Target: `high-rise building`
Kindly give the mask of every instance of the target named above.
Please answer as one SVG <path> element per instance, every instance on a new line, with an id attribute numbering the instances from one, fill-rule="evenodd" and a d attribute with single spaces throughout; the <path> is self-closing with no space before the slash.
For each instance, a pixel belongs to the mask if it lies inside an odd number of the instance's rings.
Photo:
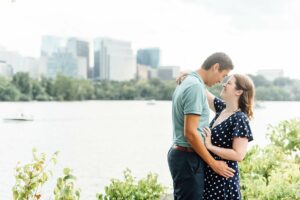
<path id="1" fill-rule="evenodd" d="M 150 68 L 151 67 L 139 64 L 137 64 L 137 68 L 136 79 L 139 80 L 146 80 L 150 79 L 150 74 L 149 76 L 150 70 L 149 72 Z"/>
<path id="2" fill-rule="evenodd" d="M 6 61 L 0 60 L 0 74 L 1 76 L 10 77 L 13 75 L 13 70 L 11 66 L 12 65 L 7 64 Z"/>
<path id="3" fill-rule="evenodd" d="M 67 45 L 68 51 L 72 53 L 73 55 L 77 57 L 81 57 L 85 58 L 87 62 L 86 63 L 86 70 L 87 76 L 88 78 L 90 65 L 89 60 L 90 53 L 89 48 L 89 42 L 88 42 L 84 40 L 80 40 L 76 38 L 70 38 L 69 40 L 68 38 Z"/>
<path id="4" fill-rule="evenodd" d="M 157 75 L 158 73 L 158 78 L 162 79 L 163 80 L 169 80 L 174 79 L 179 75 L 180 71 L 180 67 L 178 66 L 161 66 L 158 70 Z"/>
<path id="5" fill-rule="evenodd" d="M 42 38 L 41 55 L 42 57 L 46 58 L 47 66 L 46 72 L 46 76 L 55 78 L 58 73 L 68 76 L 76 78 L 82 78 L 86 79 L 89 73 L 89 42 L 75 38 L 63 38 L 52 36 L 45 36 Z"/>
<path id="6" fill-rule="evenodd" d="M 158 48 L 148 48 L 146 49 L 139 49 L 137 52 L 137 63 L 143 65 L 147 65 L 153 68 L 157 69 L 160 65 L 160 49 Z"/>
<path id="7" fill-rule="evenodd" d="M 134 79 L 136 72 L 136 66 L 135 57 L 134 57 L 130 42 L 122 41 L 109 38 L 98 38 L 94 40 L 94 80 L 113 80 L 120 81 Z"/>
<path id="8" fill-rule="evenodd" d="M 2 60 L 2 63 L 6 63 L 6 69 L 2 69 L 5 71 L 8 70 L 6 74 L 6 72 L 1 73 L 4 75 L 5 74 L 9 75 L 10 74 L 14 74 L 18 72 L 25 72 L 29 74 L 31 78 L 39 79 L 37 78 L 39 78 L 41 74 L 39 74 L 39 69 L 42 64 L 39 59 L 34 58 L 30 57 L 24 57 L 20 54 L 18 52 L 8 51 L 2 48 L 0 51 L 0 60 Z"/>
<path id="9" fill-rule="evenodd" d="M 49 57 L 47 59 L 47 76 L 53 78 L 54 78 L 59 74 L 75 78 L 85 79 L 87 78 L 86 65 L 87 62 L 85 57 L 77 57 L 72 54 L 72 53 L 65 51 L 59 51 L 61 52 L 54 53 Z"/>
<path id="10" fill-rule="evenodd" d="M 41 50 L 41 56 L 52 56 L 52 54 L 57 52 L 62 48 L 66 46 L 66 41 L 65 39 L 60 37 L 52 36 L 47 35 L 42 37 Z"/>

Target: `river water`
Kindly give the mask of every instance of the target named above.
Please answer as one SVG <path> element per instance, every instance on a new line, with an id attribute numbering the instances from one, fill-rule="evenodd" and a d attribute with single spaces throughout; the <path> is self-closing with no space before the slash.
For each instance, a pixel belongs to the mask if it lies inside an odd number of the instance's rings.
<path id="1" fill-rule="evenodd" d="M 32 158 L 31 150 L 34 146 L 40 152 L 44 152 L 49 156 L 56 151 L 60 151 L 57 165 L 50 168 L 55 172 L 53 176 L 45 186 L 42 192 L 44 199 L 48 199 L 51 195 L 58 176 L 62 175 L 62 168 L 67 167 L 72 168 L 77 180 L 76 184 L 81 190 L 81 200 L 96 199 L 96 192 L 103 192 L 105 186 L 109 184 L 111 178 L 122 178 L 122 172 L 127 168 L 131 169 L 134 176 L 138 178 L 144 177 L 150 171 L 158 174 L 160 182 L 171 188 L 171 180 L 166 159 L 167 152 L 171 144 L 172 133 L 171 122 L 171 101 L 156 101 L 152 106 L 145 101 L 86 101 L 84 102 L 0 102 L 0 125 L 1 129 L 0 136 L 0 200 L 12 199 L 11 189 L 15 182 L 14 175 L 14 169 L 18 161 L 22 164 L 30 162 Z M 300 117 L 300 102 L 261 102 L 262 108 L 255 109 L 255 117 L 251 124 L 255 139 L 252 144 L 264 145 L 268 142 L 265 137 L 268 124 L 274 125 L 282 120 Z M 23 113 L 34 116 L 34 121 L 28 122 L 17 122 L 1 120 L 17 113 Z"/>

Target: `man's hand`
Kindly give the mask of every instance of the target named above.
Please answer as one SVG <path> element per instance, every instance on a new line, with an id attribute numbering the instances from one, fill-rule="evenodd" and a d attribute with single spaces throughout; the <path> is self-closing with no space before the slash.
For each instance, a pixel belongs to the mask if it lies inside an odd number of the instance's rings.
<path id="1" fill-rule="evenodd" d="M 213 170 L 214 171 L 218 174 L 226 178 L 229 178 L 234 176 L 234 174 L 235 170 L 229 167 L 228 166 L 224 161 L 215 161 L 215 163 L 214 164 L 210 166 Z"/>

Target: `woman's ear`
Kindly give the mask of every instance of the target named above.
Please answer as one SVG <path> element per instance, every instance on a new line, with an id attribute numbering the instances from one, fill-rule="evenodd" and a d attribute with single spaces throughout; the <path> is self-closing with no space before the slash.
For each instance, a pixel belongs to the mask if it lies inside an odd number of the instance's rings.
<path id="1" fill-rule="evenodd" d="M 235 92 L 237 96 L 241 96 L 243 94 L 243 90 L 236 90 L 236 92 Z"/>

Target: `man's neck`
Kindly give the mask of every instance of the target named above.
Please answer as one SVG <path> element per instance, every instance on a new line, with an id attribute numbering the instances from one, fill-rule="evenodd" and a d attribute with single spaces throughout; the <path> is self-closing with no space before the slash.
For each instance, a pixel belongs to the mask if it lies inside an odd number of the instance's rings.
<path id="1" fill-rule="evenodd" d="M 206 81 L 207 77 L 207 71 L 201 68 L 195 71 L 202 79 L 205 84 L 206 84 L 207 80 Z"/>

